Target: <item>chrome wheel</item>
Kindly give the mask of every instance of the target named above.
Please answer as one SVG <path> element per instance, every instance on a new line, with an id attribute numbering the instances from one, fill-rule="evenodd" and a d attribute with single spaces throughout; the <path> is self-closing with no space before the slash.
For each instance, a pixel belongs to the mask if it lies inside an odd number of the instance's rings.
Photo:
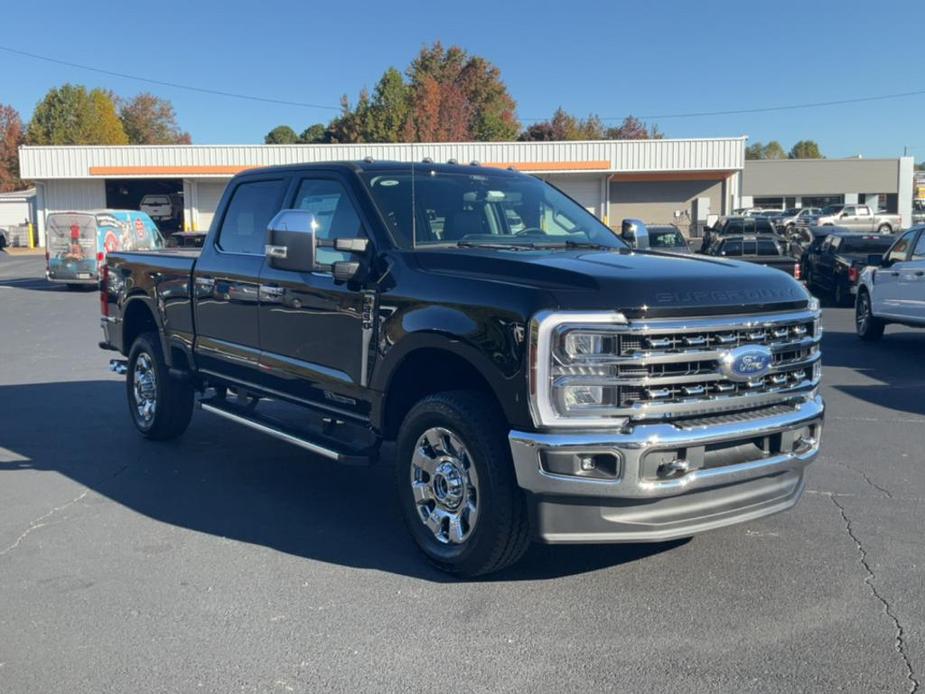
<path id="1" fill-rule="evenodd" d="M 419 438 L 414 449 L 410 470 L 410 480 L 418 518 L 432 533 L 439 542 L 446 544 L 462 544 L 469 538 L 477 523 L 479 498 L 478 475 L 467 448 L 453 432 L 441 427 L 433 427 L 425 431 Z"/>
<path id="2" fill-rule="evenodd" d="M 859 333 L 863 333 L 866 332 L 870 314 L 869 300 L 866 293 L 860 295 L 857 300 L 856 317 L 856 326 Z"/>
<path id="3" fill-rule="evenodd" d="M 133 391 L 136 411 L 140 420 L 146 424 L 152 421 L 156 412 L 156 389 L 157 385 L 156 376 L 153 360 L 149 354 L 141 351 L 136 358 L 133 371 Z"/>

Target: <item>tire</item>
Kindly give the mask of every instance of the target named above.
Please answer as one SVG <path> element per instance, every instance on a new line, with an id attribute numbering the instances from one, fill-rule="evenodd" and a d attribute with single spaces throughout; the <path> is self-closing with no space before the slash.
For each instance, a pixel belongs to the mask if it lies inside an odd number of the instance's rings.
<path id="1" fill-rule="evenodd" d="M 857 298 L 855 312 L 856 310 L 856 330 L 858 335 L 862 340 L 871 342 L 879 340 L 883 335 L 885 327 L 884 321 L 873 316 L 871 302 L 868 292 L 864 289 L 860 289 Z"/>
<path id="2" fill-rule="evenodd" d="M 191 419 L 194 401 L 192 383 L 172 378 L 164 358 L 158 333 L 148 332 L 137 337 L 129 353 L 126 381 L 126 389 L 129 412 L 133 422 L 140 433 L 147 438 L 155 440 L 169 440 L 180 436 L 187 428 Z"/>
<path id="3" fill-rule="evenodd" d="M 891 225 L 887 224 L 881 224 L 877 229 L 877 233 L 884 234 L 892 234 L 892 229 Z"/>
<path id="4" fill-rule="evenodd" d="M 399 501 L 406 526 L 420 549 L 438 569 L 458 576 L 469 577 L 495 572 L 516 562 L 530 545 L 530 528 L 525 496 L 517 485 L 501 412 L 489 396 L 476 391 L 450 391 L 428 396 L 417 403 L 406 416 L 400 428 L 396 453 L 395 479 Z"/>

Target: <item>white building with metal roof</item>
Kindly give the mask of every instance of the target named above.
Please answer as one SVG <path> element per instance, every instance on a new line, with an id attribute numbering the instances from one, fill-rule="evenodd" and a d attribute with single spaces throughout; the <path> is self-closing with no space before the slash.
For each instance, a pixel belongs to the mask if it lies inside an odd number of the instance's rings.
<path id="1" fill-rule="evenodd" d="M 227 183 L 234 174 L 249 168 L 273 165 L 372 158 L 378 160 L 479 162 L 487 166 L 511 167 L 549 180 L 606 222 L 616 224 L 624 217 L 640 218 L 656 224 L 679 220 L 686 227 L 694 213 L 727 214 L 738 205 L 745 158 L 745 137 L 724 138 L 606 141 L 303 145 L 22 146 L 20 149 L 21 177 L 36 183 L 36 220 L 41 244 L 44 240 L 44 220 L 48 213 L 102 208 L 137 209 L 145 195 L 171 195 L 182 207 L 176 216 L 176 228 L 207 230 Z"/>

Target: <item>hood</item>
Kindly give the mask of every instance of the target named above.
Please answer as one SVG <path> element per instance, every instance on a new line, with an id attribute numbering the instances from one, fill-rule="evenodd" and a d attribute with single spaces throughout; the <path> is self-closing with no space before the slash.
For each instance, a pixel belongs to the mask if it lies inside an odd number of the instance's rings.
<path id="1" fill-rule="evenodd" d="M 550 292 L 561 310 L 619 310 L 631 317 L 699 315 L 731 313 L 759 310 L 786 310 L 805 306 L 810 297 L 801 284 L 779 270 L 744 262 L 693 254 L 688 256 L 648 251 L 574 251 L 556 252 L 534 251 L 505 251 L 482 249 L 460 249 L 449 251 L 430 251 L 414 253 L 423 271 L 483 278 L 488 281 L 535 287 Z"/>

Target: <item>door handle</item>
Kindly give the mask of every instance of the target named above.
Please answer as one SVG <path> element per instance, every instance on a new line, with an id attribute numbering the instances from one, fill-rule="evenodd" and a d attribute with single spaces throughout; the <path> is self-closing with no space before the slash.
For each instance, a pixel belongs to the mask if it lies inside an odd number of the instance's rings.
<path id="1" fill-rule="evenodd" d="M 922 270 L 914 272 L 915 276 L 920 277 L 925 276 L 925 271 L 920 271 Z"/>
<path id="2" fill-rule="evenodd" d="M 898 277 L 900 274 L 900 272 L 896 271 L 892 271 L 891 270 L 890 275 L 894 277 Z"/>

